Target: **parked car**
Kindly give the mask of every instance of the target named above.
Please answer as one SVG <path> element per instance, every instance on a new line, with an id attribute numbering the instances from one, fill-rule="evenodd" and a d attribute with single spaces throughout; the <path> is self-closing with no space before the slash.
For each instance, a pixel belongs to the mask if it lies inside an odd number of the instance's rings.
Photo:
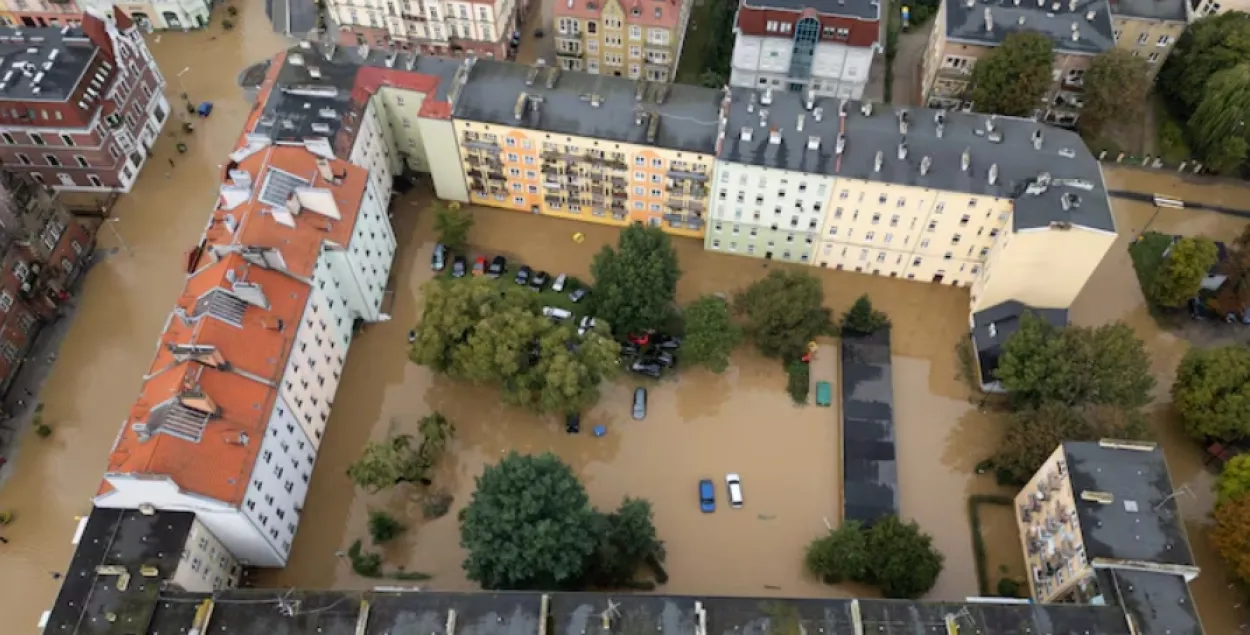
<path id="1" fill-rule="evenodd" d="M 631 358 L 636 357 L 639 353 L 639 349 L 634 345 L 629 343 L 621 344 L 620 351 L 622 358 Z"/>
<path id="2" fill-rule="evenodd" d="M 635 420 L 641 420 L 645 419 L 647 408 L 647 392 L 645 388 L 640 387 L 635 390 L 632 408 L 632 415 Z"/>
<path id="3" fill-rule="evenodd" d="M 732 508 L 742 508 L 744 503 L 741 485 L 741 480 L 739 475 L 735 473 L 730 473 L 726 475 L 726 481 L 728 492 L 728 497 Z"/>
<path id="4" fill-rule="evenodd" d="M 589 293 L 589 289 L 584 287 L 580 287 L 570 292 L 569 297 L 570 301 L 574 303 L 580 303 Z"/>
<path id="5" fill-rule="evenodd" d="M 567 281 L 567 275 L 563 273 L 559 273 L 556 277 L 551 286 L 551 289 L 556 292 L 563 292 Z"/>
<path id="6" fill-rule="evenodd" d="M 645 375 L 654 379 L 659 379 L 662 373 L 663 368 L 660 364 L 647 362 L 640 360 L 634 362 L 630 367 L 630 371 Z"/>
<path id="7" fill-rule="evenodd" d="M 431 266 L 434 271 L 443 271 L 446 267 L 446 261 L 447 251 L 445 245 L 440 243 L 435 245 L 431 261 Z"/>
<path id="8" fill-rule="evenodd" d="M 578 336 L 584 336 L 586 333 L 594 328 L 596 324 L 595 318 L 588 316 L 584 316 L 579 323 L 578 332 Z"/>
<path id="9" fill-rule="evenodd" d="M 550 276 L 546 271 L 538 271 L 531 276 L 530 283 L 530 287 L 535 291 L 541 291 L 545 285 L 549 282 Z"/>
<path id="10" fill-rule="evenodd" d="M 715 511 L 715 502 L 714 487 L 711 479 L 701 479 L 698 486 L 700 507 L 704 513 L 711 513 Z"/>
<path id="11" fill-rule="evenodd" d="M 465 257 L 461 255 L 454 256 L 452 267 L 452 276 L 455 278 L 460 278 L 465 276 L 467 271 L 467 263 Z"/>
<path id="12" fill-rule="evenodd" d="M 543 316 L 559 320 L 564 320 L 570 318 L 572 315 L 570 311 L 557 307 L 547 306 L 542 309 Z"/>
<path id="13" fill-rule="evenodd" d="M 671 351 L 675 351 L 680 348 L 682 341 L 681 337 L 660 335 L 655 338 L 655 345 L 662 350 Z"/>
<path id="14" fill-rule="evenodd" d="M 483 256 L 478 256 L 475 260 L 472 271 L 474 276 L 479 276 L 484 274 L 486 270 L 487 264 L 486 258 Z"/>
<path id="15" fill-rule="evenodd" d="M 566 432 L 569 434 L 576 434 L 580 432 L 580 414 L 576 413 L 566 415 Z"/>
<path id="16" fill-rule="evenodd" d="M 507 259 L 502 256 L 495 256 L 492 260 L 487 270 L 487 275 L 493 278 L 498 278 L 506 272 Z"/>
<path id="17" fill-rule="evenodd" d="M 665 368 L 672 368 L 675 364 L 675 358 L 669 353 L 659 350 L 655 350 L 644 356 L 644 363 L 657 364 Z"/>
<path id="18" fill-rule="evenodd" d="M 515 277 L 515 283 L 522 286 L 528 284 L 532 269 L 527 265 L 523 265 L 518 271 Z"/>

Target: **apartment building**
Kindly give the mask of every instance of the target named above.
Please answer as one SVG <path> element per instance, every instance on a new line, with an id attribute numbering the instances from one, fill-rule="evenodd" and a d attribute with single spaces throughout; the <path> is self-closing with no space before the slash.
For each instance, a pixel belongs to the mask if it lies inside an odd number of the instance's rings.
<path id="1" fill-rule="evenodd" d="M 1202 633 L 1202 629 L 1187 584 L 1200 574 L 1189 545 L 1185 526 L 1176 498 L 1186 490 L 1173 488 L 1163 452 L 1154 443 L 1106 439 L 1094 442 L 1063 442 L 1015 498 L 1017 520 L 1028 571 L 1030 598 L 1040 603 L 1119 604 L 1131 596 L 1150 608 L 1132 617 L 1136 633 Z"/>
<path id="2" fill-rule="evenodd" d="M 62 191 L 129 192 L 168 116 L 171 108 L 163 95 L 165 81 L 134 22 L 115 7 L 110 19 L 86 13 L 81 27 L 0 29 L 0 53 L 3 57 L 4 75 L 0 82 L 0 160 L 11 170 L 30 176 L 37 182 Z"/>
<path id="3" fill-rule="evenodd" d="M 620 226 L 636 222 L 662 227 L 679 236 L 702 237 L 717 143 L 719 102 L 716 90 L 677 84 L 657 83 L 487 60 L 466 60 L 464 82 L 454 101 L 453 125 L 471 202 L 518 211 Z"/>
<path id="4" fill-rule="evenodd" d="M 210 23 L 213 4 L 210 0 L 151 0 L 147 2 L 137 1 L 97 0 L 78 0 L 84 10 L 94 10 L 100 13 L 111 13 L 115 7 L 132 19 L 141 30 L 147 32 L 155 30 L 180 30 L 184 31 L 206 27 Z"/>
<path id="5" fill-rule="evenodd" d="M 519 27 L 521 17 L 529 3 L 522 0 L 500 0 L 480 2 L 470 2 L 447 0 L 407 0 L 399 2 L 376 0 L 327 0 L 326 11 L 339 29 L 338 42 L 344 45 L 396 46 L 404 50 L 412 50 L 427 54 L 459 57 L 472 52 L 479 57 L 506 59 L 510 56 L 513 34 Z"/>
<path id="6" fill-rule="evenodd" d="M 950 109 L 975 110 L 976 106 L 970 99 L 972 73 L 977 61 L 998 46 L 1008 34 L 1018 31 L 1032 31 L 1048 36 L 1054 44 L 1053 83 L 1034 115 L 1047 123 L 1071 127 L 1077 123 L 1083 103 L 1081 95 L 1084 74 L 1095 56 L 1116 46 L 1116 34 L 1109 0 L 1030 0 L 986 4 L 970 0 L 943 0 L 922 61 L 923 94 L 929 107 Z"/>
<path id="7" fill-rule="evenodd" d="M 1117 0 L 1110 4 L 1111 8 L 1116 45 L 1147 61 L 1150 78 L 1154 79 L 1179 38 L 1195 15 L 1189 0 Z"/>
<path id="8" fill-rule="evenodd" d="M 693 0 L 559 0 L 553 6 L 557 65 L 562 69 L 658 82 L 670 81 L 675 76 Z"/>
<path id="9" fill-rule="evenodd" d="M 868 82 L 874 52 L 880 47 L 882 4 L 875 0 L 740 0 L 736 23 L 730 83 L 736 87 L 805 92 L 813 91 L 819 96 L 860 99 Z"/>
<path id="10" fill-rule="evenodd" d="M 1194 19 L 1231 11 L 1250 12 L 1250 0 L 1193 0 L 1192 9 Z"/>
<path id="11" fill-rule="evenodd" d="M 68 0 L 61 2 L 54 0 L 3 0 L 3 5 L 7 20 L 4 25 L 33 28 L 75 26 L 81 24 L 84 12 L 84 6 L 74 0 Z"/>

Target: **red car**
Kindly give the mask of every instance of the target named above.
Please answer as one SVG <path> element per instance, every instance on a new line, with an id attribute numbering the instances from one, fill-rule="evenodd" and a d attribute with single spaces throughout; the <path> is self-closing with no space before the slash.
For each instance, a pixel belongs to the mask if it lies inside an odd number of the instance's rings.
<path id="1" fill-rule="evenodd" d="M 473 276 L 479 276 L 484 274 L 487 266 L 487 259 L 483 256 L 478 256 L 475 260 L 472 271 Z"/>

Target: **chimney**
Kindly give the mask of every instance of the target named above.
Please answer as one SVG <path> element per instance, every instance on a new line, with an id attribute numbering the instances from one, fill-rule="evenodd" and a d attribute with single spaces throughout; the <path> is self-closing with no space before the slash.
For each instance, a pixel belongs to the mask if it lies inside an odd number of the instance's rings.
<path id="1" fill-rule="evenodd" d="M 1051 4 L 1051 12 L 1058 13 L 1061 7 L 1061 3 L 1057 1 L 1056 1 Z"/>
<path id="2" fill-rule="evenodd" d="M 849 104 L 848 100 L 844 98 L 840 101 L 839 106 L 839 118 L 845 118 L 848 114 Z"/>
<path id="3" fill-rule="evenodd" d="M 971 162 L 971 153 L 970 148 L 966 148 L 961 155 L 961 170 L 965 172 L 969 171 Z"/>
<path id="4" fill-rule="evenodd" d="M 1024 25 L 1026 21 L 1026 17 L 1022 15 L 1018 18 L 1017 23 L 1020 25 Z"/>
<path id="5" fill-rule="evenodd" d="M 998 180 L 999 170 L 998 164 L 994 162 L 989 169 L 988 174 L 988 181 L 990 185 L 996 185 Z"/>
<path id="6" fill-rule="evenodd" d="M 880 172 L 883 166 L 884 160 L 884 156 L 883 151 L 877 151 L 874 161 L 874 172 Z"/>
<path id="7" fill-rule="evenodd" d="M 824 112 L 823 107 L 815 107 L 812 113 L 814 120 L 818 123 L 822 121 Z"/>
<path id="8" fill-rule="evenodd" d="M 1086 13 L 1086 19 L 1091 22 L 1095 20 L 1096 16 L 1096 11 L 1092 10 L 1091 10 Z"/>
<path id="9" fill-rule="evenodd" d="M 977 0 L 966 0 L 965 3 L 966 7 L 970 9 L 975 7 L 976 1 Z"/>
<path id="10" fill-rule="evenodd" d="M 813 135 L 814 136 L 809 136 L 807 144 L 807 149 L 814 151 L 819 150 L 820 146 L 820 137 Z"/>
<path id="11" fill-rule="evenodd" d="M 861 110 L 862 114 L 866 117 L 871 117 L 873 110 L 872 102 L 868 101 L 864 101 L 861 106 Z"/>
<path id="12" fill-rule="evenodd" d="M 1031 139 L 1034 149 L 1039 150 L 1041 149 L 1043 140 L 1043 136 L 1040 129 L 1035 129 L 1032 134 Z"/>
<path id="13" fill-rule="evenodd" d="M 756 93 L 752 92 L 749 98 L 747 108 L 747 113 L 755 113 L 755 106 L 757 99 Z"/>
<path id="14" fill-rule="evenodd" d="M 985 29 L 988 33 L 993 31 L 993 18 L 991 8 L 987 7 L 984 10 L 984 17 Z"/>
<path id="15" fill-rule="evenodd" d="M 1040 9 L 1041 8 L 1045 7 L 1045 4 L 1046 0 L 1037 0 L 1037 5 Z"/>
<path id="16" fill-rule="evenodd" d="M 986 118 L 985 122 L 986 132 L 993 132 L 995 129 L 995 115 L 991 114 L 990 116 Z"/>
<path id="17" fill-rule="evenodd" d="M 780 130 L 774 127 L 770 129 L 769 134 L 769 141 L 770 145 L 780 145 L 782 138 Z"/>
<path id="18" fill-rule="evenodd" d="M 805 109 L 811 111 L 815 104 L 815 90 L 809 90 L 806 97 L 805 104 Z"/>
<path id="19" fill-rule="evenodd" d="M 759 109 L 759 120 L 760 118 L 759 126 L 763 127 L 767 125 L 768 117 L 768 109 Z"/>
<path id="20" fill-rule="evenodd" d="M 905 109 L 901 109 L 898 114 L 899 133 L 902 135 L 906 135 L 908 130 L 909 120 L 908 111 Z"/>
<path id="21" fill-rule="evenodd" d="M 746 142 L 750 142 L 752 139 L 753 131 L 751 127 L 747 126 L 743 126 L 741 129 L 740 136 L 741 141 Z"/>
<path id="22" fill-rule="evenodd" d="M 761 97 L 760 101 L 762 105 L 772 105 L 772 88 L 766 88 Z"/>
<path id="23" fill-rule="evenodd" d="M 805 114 L 799 114 L 797 118 L 797 123 L 796 127 L 797 131 L 803 131 L 805 122 L 806 116 Z"/>
<path id="24" fill-rule="evenodd" d="M 1071 39 L 1075 42 L 1080 40 L 1080 34 L 1079 30 L 1075 29 L 1072 32 L 1072 34 Z"/>
<path id="25" fill-rule="evenodd" d="M 846 134 L 840 133 L 839 134 L 836 140 L 835 152 L 839 155 L 843 154 L 847 143 L 845 135 Z"/>
<path id="26" fill-rule="evenodd" d="M 927 174 L 931 166 L 931 158 L 928 156 L 924 156 L 920 164 L 920 174 L 923 176 Z"/>
<path id="27" fill-rule="evenodd" d="M 1015 6 L 1020 6 L 1021 2 L 1021 0 L 1013 0 L 1014 7 Z"/>
<path id="28" fill-rule="evenodd" d="M 1075 12 L 1077 10 L 1077 6 L 1078 0 L 1069 0 L 1069 9 L 1071 12 Z"/>
<path id="29" fill-rule="evenodd" d="M 908 154 L 908 144 L 904 141 L 898 144 L 897 153 L 898 158 L 902 160 L 906 159 Z"/>

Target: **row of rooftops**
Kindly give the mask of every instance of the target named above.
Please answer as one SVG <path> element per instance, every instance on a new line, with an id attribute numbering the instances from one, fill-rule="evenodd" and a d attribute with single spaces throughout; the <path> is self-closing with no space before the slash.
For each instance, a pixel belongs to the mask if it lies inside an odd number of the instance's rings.
<path id="1" fill-rule="evenodd" d="M 1114 48 L 1116 43 L 1113 18 L 1129 18 L 1187 23 L 1193 13 L 1186 0 L 945 0 L 945 35 L 950 42 L 997 46 L 1010 34 L 1020 32 L 1035 32 L 1050 36 L 1057 52 L 1094 55 Z"/>
<path id="2" fill-rule="evenodd" d="M 90 90 L 85 90 L 78 105 L 85 110 L 104 93 L 104 83 L 112 66 L 113 46 L 104 20 L 90 12 L 83 14 L 82 24 L 78 26 L 28 28 L 24 27 L 0 27 L 0 102 L 63 102 L 74 94 L 82 81 L 91 81 Z M 83 76 L 96 58 L 103 58 L 90 79 Z M 122 19 L 116 22 L 118 28 L 126 28 L 130 22 L 122 13 Z"/>

